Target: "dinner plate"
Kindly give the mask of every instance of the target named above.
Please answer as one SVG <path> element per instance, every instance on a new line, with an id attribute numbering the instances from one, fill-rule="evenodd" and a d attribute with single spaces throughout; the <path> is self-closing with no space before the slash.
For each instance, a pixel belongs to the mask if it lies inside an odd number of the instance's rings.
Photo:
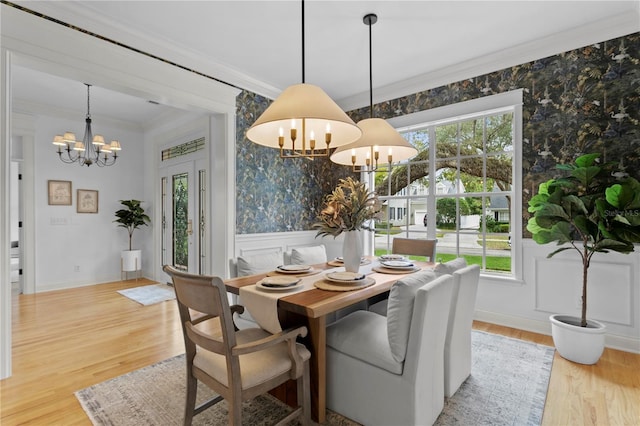
<path id="1" fill-rule="evenodd" d="M 277 271 L 282 273 L 297 274 L 303 273 L 307 272 L 311 270 L 311 266 L 307 265 L 281 265 L 276 268 Z"/>
<path id="2" fill-rule="evenodd" d="M 334 272 L 326 274 L 325 278 L 330 281 L 334 282 L 343 283 L 350 283 L 357 282 L 365 278 L 365 274 L 361 273 L 349 272 Z"/>
<path id="3" fill-rule="evenodd" d="M 287 290 L 298 287 L 302 283 L 300 278 L 281 276 L 272 276 L 270 277 L 266 277 L 259 281 L 256 286 L 264 290 L 277 291 Z"/>
<path id="4" fill-rule="evenodd" d="M 383 261 L 404 261 L 408 260 L 403 255 L 393 254 L 385 254 L 387 255 L 383 255 L 379 256 L 379 259 Z"/>
<path id="5" fill-rule="evenodd" d="M 343 263 L 344 261 L 343 257 L 341 256 L 339 256 L 335 258 L 334 261 L 338 263 Z M 361 264 L 367 261 L 368 260 L 364 257 L 362 257 L 361 260 Z"/>
<path id="6" fill-rule="evenodd" d="M 415 266 L 412 262 L 404 260 L 390 260 L 388 261 L 383 261 L 379 262 L 385 267 L 395 269 L 411 269 Z"/>

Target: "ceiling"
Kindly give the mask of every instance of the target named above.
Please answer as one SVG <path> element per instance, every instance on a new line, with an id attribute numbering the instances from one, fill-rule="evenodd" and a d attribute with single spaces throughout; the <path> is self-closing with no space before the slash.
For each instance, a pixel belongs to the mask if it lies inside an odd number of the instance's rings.
<path id="1" fill-rule="evenodd" d="M 374 102 L 407 94 L 547 56 L 580 46 L 576 42 L 591 40 L 581 45 L 604 41 L 600 35 L 623 35 L 632 32 L 615 26 L 617 21 L 640 16 L 640 3 L 636 1 L 353 1 L 306 0 L 305 5 L 305 81 L 320 86 L 346 110 L 369 104 L 369 32 L 362 19 L 366 13 L 377 13 L 378 21 L 372 28 L 372 44 Z M 272 98 L 288 86 L 302 81 L 301 2 L 297 0 L 285 1 L 211 1 L 15 1 L 24 7 L 231 84 Z M 86 88 L 82 83 L 17 66 L 13 73 L 13 94 L 18 103 L 28 106 L 43 105 L 82 110 L 86 108 Z M 145 124 L 173 108 L 94 86 L 92 90 L 92 112 L 121 120 Z M 637 21 L 635 32 L 640 30 L 640 17 Z"/>

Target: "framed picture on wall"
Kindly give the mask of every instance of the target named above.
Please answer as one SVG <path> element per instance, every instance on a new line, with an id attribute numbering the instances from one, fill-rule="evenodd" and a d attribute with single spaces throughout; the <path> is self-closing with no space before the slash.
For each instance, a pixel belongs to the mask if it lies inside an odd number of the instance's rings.
<path id="1" fill-rule="evenodd" d="M 98 213 L 98 190 L 77 189 L 77 213 Z"/>
<path id="2" fill-rule="evenodd" d="M 48 180 L 48 205 L 72 205 L 72 185 L 71 181 L 52 180 Z"/>

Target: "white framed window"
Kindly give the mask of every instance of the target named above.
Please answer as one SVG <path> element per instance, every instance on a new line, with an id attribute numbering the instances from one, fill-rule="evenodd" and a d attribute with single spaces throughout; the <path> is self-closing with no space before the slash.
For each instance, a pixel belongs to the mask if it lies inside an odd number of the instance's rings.
<path id="1" fill-rule="evenodd" d="M 445 261 L 453 257 L 464 256 L 468 262 L 481 265 L 483 273 L 519 280 L 522 274 L 519 258 L 519 237 L 522 233 L 522 186 L 521 182 L 522 108 L 522 91 L 518 90 L 395 118 L 388 120 L 403 136 L 418 148 L 419 154 L 413 159 L 394 167 L 392 178 L 385 181 L 388 185 L 388 195 L 379 197 L 389 205 L 404 206 L 397 209 L 396 222 L 402 220 L 400 236 L 414 238 L 437 238 L 437 260 Z M 408 182 L 400 189 L 394 182 Z M 416 218 L 423 218 L 426 209 L 426 220 L 417 223 Z M 380 239 L 376 239 L 376 249 L 381 247 Z M 392 239 L 385 238 L 388 250 Z"/>

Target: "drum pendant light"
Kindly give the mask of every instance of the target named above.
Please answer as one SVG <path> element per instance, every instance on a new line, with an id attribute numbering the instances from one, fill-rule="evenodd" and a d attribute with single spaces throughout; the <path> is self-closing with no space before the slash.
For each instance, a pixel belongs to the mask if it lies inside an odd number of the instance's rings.
<path id="1" fill-rule="evenodd" d="M 369 78 L 370 108 L 370 118 L 362 120 L 357 124 L 362 131 L 362 136 L 356 141 L 351 144 L 339 147 L 330 157 L 331 161 L 344 165 L 351 165 L 354 171 L 377 171 L 379 164 L 390 164 L 409 159 L 417 154 L 417 149 L 407 141 L 386 121 L 380 118 L 374 118 L 373 109 L 372 58 L 372 25 L 377 22 L 377 14 L 368 14 L 363 17 L 363 23 L 369 27 Z"/>
<path id="2" fill-rule="evenodd" d="M 302 0 L 302 83 L 291 86 L 284 90 L 280 95 L 263 113 L 246 132 L 247 138 L 254 143 L 279 149 L 281 158 L 299 158 L 328 157 L 331 149 L 351 143 L 361 136 L 362 132 L 349 116 L 318 86 L 305 83 L 305 33 L 304 0 Z M 316 144 L 316 137 L 320 141 Z"/>

